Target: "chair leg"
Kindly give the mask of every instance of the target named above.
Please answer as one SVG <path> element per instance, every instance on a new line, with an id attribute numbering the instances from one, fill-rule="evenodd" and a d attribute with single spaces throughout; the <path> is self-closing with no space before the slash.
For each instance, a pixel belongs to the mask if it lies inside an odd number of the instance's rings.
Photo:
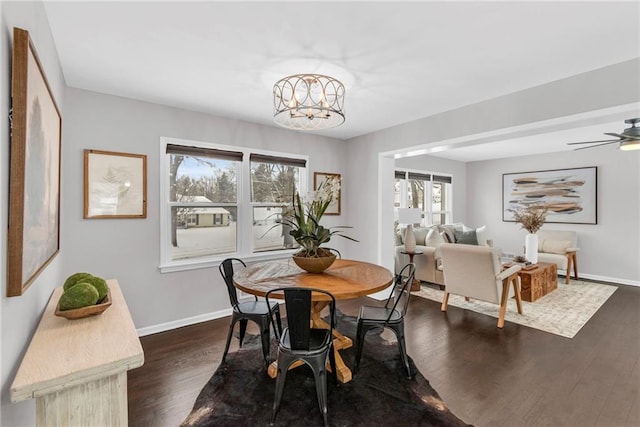
<path id="1" fill-rule="evenodd" d="M 331 370 L 334 382 L 334 384 L 336 387 L 338 386 L 337 371 L 336 365 L 335 350 L 334 346 L 332 341 L 330 350 L 329 355 Z"/>
<path id="2" fill-rule="evenodd" d="M 246 332 L 248 321 L 247 319 L 240 319 L 239 343 L 239 346 L 242 347 L 244 337 Z"/>
<path id="3" fill-rule="evenodd" d="M 575 280 L 579 280 L 578 274 L 577 259 L 577 254 L 574 252 L 572 255 L 573 262 L 574 276 Z"/>
<path id="4" fill-rule="evenodd" d="M 445 292 L 443 298 L 442 304 L 441 307 L 441 311 L 446 312 L 447 310 L 448 301 L 449 297 L 449 293 L 447 292 Z"/>
<path id="5" fill-rule="evenodd" d="M 230 324 L 226 342 L 226 345 L 223 354 L 222 361 L 224 361 L 228 352 L 230 346 L 231 338 L 232 340 L 234 326 L 237 320 L 238 319 L 232 318 L 232 320 Z"/>
<path id="6" fill-rule="evenodd" d="M 499 315 L 497 326 L 499 328 L 503 328 L 504 324 L 504 318 L 506 313 L 506 309 L 508 297 L 508 287 L 509 283 L 508 278 L 503 280 L 503 286 L 501 300 Z"/>
<path id="7" fill-rule="evenodd" d="M 263 352 L 263 357 L 267 366 L 269 365 L 270 361 L 269 355 L 270 351 L 270 322 L 268 318 L 263 318 L 261 321 L 261 332 L 260 330 L 262 348 Z"/>
<path id="8" fill-rule="evenodd" d="M 357 325 L 356 344 L 356 356 L 352 373 L 354 374 L 357 372 L 359 365 L 362 353 L 364 342 L 364 336 L 366 335 L 366 331 L 363 330 L 363 322 L 359 320 Z"/>
<path id="9" fill-rule="evenodd" d="M 313 370 L 318 402 L 320 409 L 324 419 L 324 425 L 328 426 L 327 394 L 327 376 L 325 364 L 326 362 L 326 352 L 318 363 L 313 363 L 315 366 Z"/>
<path id="10" fill-rule="evenodd" d="M 396 325 L 389 325 L 395 333 L 399 346 L 400 353 L 402 362 L 407 370 L 408 378 L 412 378 L 413 377 L 410 366 L 406 349 L 406 345 L 404 333 L 404 324 L 401 323 Z"/>
<path id="11" fill-rule="evenodd" d="M 282 396 L 289 364 L 285 362 L 284 358 L 280 357 L 280 353 L 277 359 L 278 365 L 276 379 L 275 395 L 274 400 L 272 414 L 272 418 L 271 423 L 273 424 L 275 420 L 281 401 Z"/>
<path id="12" fill-rule="evenodd" d="M 570 279 L 572 264 L 572 257 L 571 253 L 567 253 L 567 265 L 565 277 L 565 284 L 569 284 L 570 283 Z"/>
<path id="13" fill-rule="evenodd" d="M 278 306 L 275 311 L 277 326 L 277 332 L 274 324 L 274 333 L 278 341 L 282 333 L 282 324 L 280 310 Z"/>
<path id="14" fill-rule="evenodd" d="M 518 313 L 522 315 L 523 314 L 522 307 L 522 302 L 519 283 L 519 277 L 516 273 L 510 277 L 512 285 L 513 285 L 514 293 L 516 301 L 517 309 Z"/>

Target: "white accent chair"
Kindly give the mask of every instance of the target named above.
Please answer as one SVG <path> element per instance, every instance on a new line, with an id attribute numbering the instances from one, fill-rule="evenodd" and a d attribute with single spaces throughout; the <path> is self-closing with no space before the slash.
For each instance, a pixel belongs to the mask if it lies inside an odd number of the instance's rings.
<path id="1" fill-rule="evenodd" d="M 466 299 L 473 298 L 500 305 L 497 327 L 503 328 L 507 303 L 509 296 L 515 296 L 518 313 L 522 315 L 522 308 L 518 272 L 521 268 L 518 264 L 503 270 L 499 257 L 499 252 L 490 247 L 461 244 L 454 244 L 444 243 L 440 248 L 444 273 L 445 291 L 442 303 L 441 310 L 446 312 L 448 303 L 449 294 L 463 295 Z"/>
<path id="2" fill-rule="evenodd" d="M 538 230 L 538 262 L 555 263 L 559 270 L 566 270 L 565 283 L 569 285 L 571 269 L 573 268 L 574 274 L 574 278 L 578 281 L 577 254 L 578 249 L 577 244 L 577 231 Z"/>

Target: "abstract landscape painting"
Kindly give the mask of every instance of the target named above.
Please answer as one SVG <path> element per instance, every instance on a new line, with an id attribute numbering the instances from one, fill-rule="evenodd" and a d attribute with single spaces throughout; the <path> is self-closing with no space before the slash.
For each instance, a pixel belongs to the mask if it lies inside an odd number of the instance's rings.
<path id="1" fill-rule="evenodd" d="M 546 208 L 548 211 L 545 223 L 566 223 L 597 224 L 597 166 L 580 168 L 564 169 L 503 174 L 503 221 L 514 221 L 513 210 L 539 207 Z"/>

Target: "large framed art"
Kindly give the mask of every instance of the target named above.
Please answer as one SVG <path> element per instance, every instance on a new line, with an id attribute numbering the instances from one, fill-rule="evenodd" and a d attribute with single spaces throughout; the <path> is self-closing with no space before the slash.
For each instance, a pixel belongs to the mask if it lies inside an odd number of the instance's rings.
<path id="1" fill-rule="evenodd" d="M 62 118 L 27 30 L 14 28 L 14 39 L 12 65 L 12 98 L 9 188 L 9 211 L 7 251 L 7 296 L 21 296 L 35 279 L 56 256 L 60 249 L 59 228 L 61 133 Z"/>
<path id="2" fill-rule="evenodd" d="M 503 174 L 503 221 L 514 221 L 513 210 L 531 207 L 543 207 L 548 210 L 545 223 L 597 224 L 597 167 L 576 168 L 536 171 Z"/>

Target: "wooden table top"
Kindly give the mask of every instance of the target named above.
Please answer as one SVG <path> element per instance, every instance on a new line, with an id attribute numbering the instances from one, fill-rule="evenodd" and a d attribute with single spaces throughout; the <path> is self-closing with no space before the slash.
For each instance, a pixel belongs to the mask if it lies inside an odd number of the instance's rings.
<path id="1" fill-rule="evenodd" d="M 352 260 L 337 259 L 329 268 L 322 273 L 308 273 L 301 269 L 290 259 L 285 260 L 262 262 L 250 265 L 246 268 L 240 269 L 234 273 L 234 283 L 237 288 L 247 293 L 259 296 L 263 296 L 271 289 L 282 287 L 307 287 L 323 289 L 333 294 L 336 299 L 349 299 L 363 296 L 383 290 L 393 282 L 393 274 L 385 268 L 374 264 Z M 283 298 L 283 295 L 273 294 L 275 298 Z"/>

